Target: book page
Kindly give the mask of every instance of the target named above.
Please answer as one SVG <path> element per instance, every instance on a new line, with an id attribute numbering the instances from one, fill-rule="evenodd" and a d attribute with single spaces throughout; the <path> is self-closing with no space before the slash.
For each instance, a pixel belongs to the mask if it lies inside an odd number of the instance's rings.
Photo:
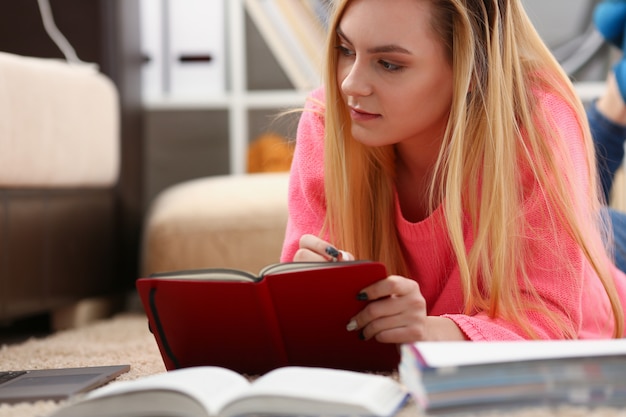
<path id="1" fill-rule="evenodd" d="M 260 276 L 272 275 L 302 270 L 310 270 L 328 268 L 335 268 L 345 266 L 353 262 L 363 262 L 359 261 L 336 263 L 321 261 L 319 262 L 288 262 L 269 265 L 263 268 L 260 272 Z"/>
<path id="2" fill-rule="evenodd" d="M 600 356 L 626 354 L 626 339 L 610 339 L 608 340 L 559 340 L 484 342 L 416 342 L 412 347 L 414 353 L 421 365 L 433 368 L 450 367 L 529 360 Z"/>
<path id="3" fill-rule="evenodd" d="M 180 369 L 135 380 L 115 382 L 93 391 L 85 396 L 84 400 L 94 399 L 136 392 L 163 391 L 172 391 L 185 393 L 199 402 L 208 410 L 210 415 L 218 415 L 217 411 L 221 408 L 224 403 L 231 401 L 233 397 L 246 390 L 250 386 L 248 380 L 240 374 L 225 368 L 206 366 L 208 367 L 194 367 Z"/>
<path id="4" fill-rule="evenodd" d="M 207 269 L 186 270 L 158 273 L 153 274 L 148 278 L 163 278 L 170 279 L 193 280 L 220 281 L 248 282 L 254 282 L 260 279 L 250 272 L 240 270 L 225 268 L 211 268 Z"/>
<path id="5" fill-rule="evenodd" d="M 386 416 L 390 415 L 404 404 L 407 394 L 400 384 L 387 376 L 325 368 L 291 366 L 276 369 L 253 381 L 251 388 L 225 406 L 222 416 L 241 415 L 255 411 L 259 413 L 301 415 L 363 415 Z"/>

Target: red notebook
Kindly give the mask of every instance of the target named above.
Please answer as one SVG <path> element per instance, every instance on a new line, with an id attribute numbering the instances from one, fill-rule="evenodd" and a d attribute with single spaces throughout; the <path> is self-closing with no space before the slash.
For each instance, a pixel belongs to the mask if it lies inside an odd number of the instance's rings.
<path id="1" fill-rule="evenodd" d="M 366 302 L 357 300 L 356 296 L 365 287 L 387 276 L 386 268 L 381 263 L 356 261 L 332 263 L 299 263 L 277 264 L 266 268 L 257 276 L 242 271 L 222 269 L 193 270 L 158 274 L 137 280 L 136 285 L 167 370 L 204 365 L 220 366 L 251 375 L 262 374 L 272 369 L 286 365 L 312 366 L 375 372 L 396 370 L 399 362 L 399 353 L 397 345 L 380 343 L 374 340 L 361 341 L 357 332 L 347 332 L 346 326 L 350 319 L 365 306 Z"/>

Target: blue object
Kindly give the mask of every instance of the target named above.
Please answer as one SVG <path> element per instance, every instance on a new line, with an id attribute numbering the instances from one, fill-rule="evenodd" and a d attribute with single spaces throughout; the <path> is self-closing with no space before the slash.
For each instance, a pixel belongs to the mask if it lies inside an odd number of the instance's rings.
<path id="1" fill-rule="evenodd" d="M 626 126 L 619 125 L 609 120 L 597 110 L 595 100 L 587 106 L 586 111 L 598 158 L 598 170 L 606 202 L 609 198 L 615 174 L 624 161 L 624 141 L 626 137 Z M 626 213 L 607 207 L 608 215 L 612 223 L 613 233 L 615 263 L 619 269 L 626 273 Z"/>
<path id="2" fill-rule="evenodd" d="M 595 7 L 593 17 L 595 26 L 607 41 L 611 43 L 615 46 L 623 50 L 624 44 L 624 36 L 626 21 L 626 0 L 604 0 Z"/>
<path id="3" fill-rule="evenodd" d="M 626 0 L 604 0 L 595 7 L 593 16 L 594 24 L 598 30 L 606 40 L 624 52 L 626 49 L 626 38 L 625 34 L 626 24 Z M 614 71 L 616 79 L 622 97 L 626 103 L 626 58 L 623 57 L 614 67 Z"/>
<path id="4" fill-rule="evenodd" d="M 616 80 L 623 100 L 626 104 L 626 59 L 622 58 L 620 61 L 615 64 L 613 69 L 615 74 Z"/>
<path id="5" fill-rule="evenodd" d="M 608 119 L 603 114 L 599 112 L 596 106 L 596 100 L 586 105 L 586 112 L 596 151 L 599 174 L 604 195 L 605 201 L 609 200 L 611 190 L 616 172 L 622 165 L 625 156 L 624 147 L 624 142 L 626 139 L 626 126 L 620 125 Z"/>
<path id="6" fill-rule="evenodd" d="M 610 208 L 608 208 L 609 217 L 612 223 L 614 243 L 614 254 L 615 264 L 621 271 L 626 272 L 626 213 Z"/>

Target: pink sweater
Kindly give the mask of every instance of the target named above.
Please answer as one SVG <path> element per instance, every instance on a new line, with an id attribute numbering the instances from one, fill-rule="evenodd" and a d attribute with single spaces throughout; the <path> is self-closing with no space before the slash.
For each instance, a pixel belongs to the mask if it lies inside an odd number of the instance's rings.
<path id="1" fill-rule="evenodd" d="M 442 221 L 444 215 L 441 207 L 425 220 L 414 224 L 404 219 L 396 199 L 396 221 L 399 238 L 407 259 L 411 278 L 417 281 L 427 302 L 429 315 L 444 316 L 454 321 L 470 340 L 511 340 L 523 338 L 521 330 L 511 323 L 499 318 L 492 319 L 484 311 L 469 315 L 464 314 L 463 295 L 458 267 Z M 612 335 L 613 321 L 609 302 L 601 282 L 576 245 L 563 232 L 563 236 L 539 235 L 533 240 L 539 243 L 532 248 L 533 260 L 527 267 L 533 284 L 538 292 L 560 317 L 572 321 L 578 329 L 578 338 L 606 338 Z M 312 110 L 321 110 L 315 101 L 323 101 L 323 90 L 313 92 L 314 101 L 307 101 L 307 110 L 302 115 L 298 129 L 297 144 L 291 171 L 289 189 L 289 218 L 281 260 L 285 262 L 292 261 L 301 236 L 308 233 L 319 235 L 326 214 L 323 178 L 323 149 L 324 127 L 323 116 Z M 545 96 L 545 103 L 552 111 L 554 119 L 559 121 L 563 134 L 572 139 L 568 143 L 575 164 L 585 164 L 581 140 L 575 115 L 567 106 L 553 96 Z M 545 219 L 545 202 L 537 196 L 529 198 L 523 213 L 530 225 L 540 225 Z M 554 266 L 561 264 L 549 250 L 560 241 L 577 267 L 576 273 L 563 273 Z M 556 337 L 547 320 L 539 314 L 531 315 L 531 323 L 539 336 L 547 339 Z M 626 276 L 613 266 L 612 271 L 622 303 L 626 308 Z M 469 248 L 473 240 L 469 227 L 465 227 L 465 241 Z"/>

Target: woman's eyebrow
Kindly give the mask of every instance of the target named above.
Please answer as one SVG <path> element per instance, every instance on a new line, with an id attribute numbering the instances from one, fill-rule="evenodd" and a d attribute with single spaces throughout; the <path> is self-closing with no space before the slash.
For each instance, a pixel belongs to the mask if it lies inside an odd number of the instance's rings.
<path id="1" fill-rule="evenodd" d="M 399 53 L 403 54 L 412 55 L 410 51 L 400 46 L 393 44 L 383 45 L 374 47 L 367 49 L 367 52 L 372 54 L 379 53 Z M 339 26 L 336 30 L 337 35 L 348 43 L 352 44 L 348 37 L 343 32 Z"/>

